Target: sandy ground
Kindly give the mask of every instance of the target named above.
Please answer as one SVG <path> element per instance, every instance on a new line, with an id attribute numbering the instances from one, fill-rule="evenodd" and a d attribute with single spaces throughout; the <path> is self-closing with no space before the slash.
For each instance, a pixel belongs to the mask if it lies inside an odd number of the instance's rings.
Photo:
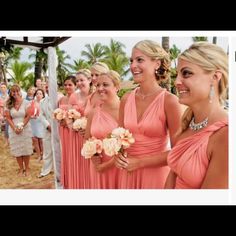
<path id="1" fill-rule="evenodd" d="M 52 173 L 42 178 L 38 178 L 39 173 L 42 166 L 42 161 L 39 163 L 35 154 L 31 156 L 30 163 L 30 175 L 26 177 L 18 177 L 17 174 L 18 169 L 18 165 L 15 159 L 10 154 L 9 149 L 5 144 L 4 137 L 3 139 L 2 134 L 0 134 L 0 189 L 55 189 L 54 174 Z"/>

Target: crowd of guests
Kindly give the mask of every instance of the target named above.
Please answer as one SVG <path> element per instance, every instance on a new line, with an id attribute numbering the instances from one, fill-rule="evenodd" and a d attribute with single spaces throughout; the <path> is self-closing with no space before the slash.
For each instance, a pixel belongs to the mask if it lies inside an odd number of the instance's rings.
<path id="1" fill-rule="evenodd" d="M 220 189 L 228 188 L 228 114 L 223 105 L 225 101 L 228 83 L 228 58 L 224 50 L 217 45 L 205 42 L 195 43 L 179 55 L 175 85 L 179 96 L 171 93 L 159 85 L 170 78 L 170 69 L 171 63 L 169 54 L 156 42 L 149 40 L 143 40 L 134 45 L 130 61 L 130 68 L 134 81 L 137 86 L 134 90 L 128 92 L 120 99 L 118 95 L 121 79 L 118 73 L 110 69 L 105 63 L 97 62 L 89 69 L 81 69 L 76 74 L 66 77 L 64 84 L 64 95 L 58 99 L 58 106 L 62 115 L 53 117 L 58 121 L 58 126 L 61 151 L 61 167 L 55 171 L 60 172 L 60 181 L 64 189 L 162 189 L 166 188 L 187 189 L 213 188 Z M 9 126 L 9 144 L 12 155 L 16 157 L 19 168 L 19 175 L 27 175 L 29 171 L 29 158 L 32 153 L 32 141 L 39 160 L 43 159 L 45 164 L 39 176 L 44 178 L 53 168 L 51 137 L 51 122 L 53 111 L 50 107 L 48 92 L 48 86 L 35 88 L 29 88 L 26 99 L 22 98 L 20 86 L 14 85 L 10 88 L 9 97 L 4 100 L 6 122 Z M 110 136 L 113 130 L 120 127 L 130 132 L 134 141 L 128 148 L 119 151 L 113 155 L 109 155 L 104 151 L 95 152 L 88 158 L 81 151 L 87 141 L 103 140 Z M 86 127 L 75 128 L 75 116 L 86 118 Z M 99 142 L 94 146 L 99 150 Z M 22 127 L 16 126 L 22 121 Z"/>

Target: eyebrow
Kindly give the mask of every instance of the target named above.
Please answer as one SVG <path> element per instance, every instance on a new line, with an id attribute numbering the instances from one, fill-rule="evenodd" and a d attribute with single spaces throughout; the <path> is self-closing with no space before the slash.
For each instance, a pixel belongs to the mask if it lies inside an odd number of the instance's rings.
<path id="1" fill-rule="evenodd" d="M 184 67 L 182 68 L 181 68 L 180 72 L 181 70 L 181 72 L 186 69 L 190 70 L 192 69 L 188 67 Z"/>

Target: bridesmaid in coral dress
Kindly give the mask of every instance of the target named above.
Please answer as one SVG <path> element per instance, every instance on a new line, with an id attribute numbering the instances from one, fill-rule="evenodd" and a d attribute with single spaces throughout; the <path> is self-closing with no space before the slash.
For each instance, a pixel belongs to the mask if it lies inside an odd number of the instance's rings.
<path id="1" fill-rule="evenodd" d="M 117 92 L 119 88 L 120 81 L 120 77 L 118 73 L 114 71 L 109 71 L 108 73 L 100 75 L 97 84 L 97 91 L 100 97 L 102 104 L 94 109 L 90 114 L 88 118 L 88 122 L 86 130 L 85 138 L 87 139 L 93 136 L 94 137 L 101 140 L 107 137 L 110 132 L 114 129 L 118 127 L 119 107 L 120 101 Z M 118 185 L 119 170 L 115 167 L 114 162 L 114 157 L 108 157 L 104 153 L 99 157 L 95 156 L 91 158 L 90 168 L 91 180 L 91 189 L 117 189 Z"/>
<path id="2" fill-rule="evenodd" d="M 120 155 L 116 157 L 116 166 L 122 169 L 120 179 L 119 188 L 132 189 L 159 189 L 163 188 L 169 171 L 167 164 L 166 155 L 160 157 L 160 153 L 165 153 L 168 149 L 169 142 L 172 146 L 175 142 L 175 135 L 180 125 L 181 109 L 177 97 L 159 86 L 159 82 L 168 78 L 169 74 L 170 62 L 169 55 L 155 42 L 148 40 L 137 42 L 132 51 L 131 62 L 130 68 L 135 82 L 141 85 L 133 91 L 124 95 L 122 98 L 120 109 L 120 124 L 131 132 L 135 139 L 135 143 L 128 148 L 126 157 Z"/>
<path id="3" fill-rule="evenodd" d="M 61 145 L 61 181 L 62 185 L 64 188 L 68 188 L 68 183 L 69 167 L 68 160 L 70 149 L 69 150 L 70 144 L 70 130 L 66 121 L 66 119 L 63 119 L 60 123 L 59 130 Z M 71 95 L 75 91 L 76 81 L 76 77 L 74 76 L 67 76 L 64 82 L 64 89 L 66 93 L 66 95 L 61 98 L 58 103 L 59 108 L 63 109 L 63 110 L 67 111 L 69 107 L 69 99 Z"/>
<path id="4" fill-rule="evenodd" d="M 228 62 L 227 55 L 222 48 L 214 44 L 204 42 L 200 42 L 192 45 L 179 56 L 177 69 L 178 73 L 175 84 L 179 93 L 179 102 L 188 106 L 182 120 L 182 126 L 180 131 L 180 135 L 176 144 L 169 154 L 167 159 L 171 170 L 166 183 L 166 188 L 187 189 L 213 189 L 223 189 L 228 188 L 228 114 L 221 103 L 225 98 L 228 82 Z"/>
<path id="5" fill-rule="evenodd" d="M 90 189 L 90 170 L 89 165 L 90 161 L 81 156 L 81 149 L 84 141 L 83 138 L 84 133 L 71 129 L 70 132 L 70 140 L 71 140 L 70 144 L 69 163 L 68 188 L 73 189 Z M 75 109 L 80 112 L 83 117 L 84 111 L 87 100 L 91 92 L 91 74 L 90 70 L 86 69 L 80 69 L 76 74 L 76 85 L 80 92 L 76 92 L 71 95 L 69 101 L 70 107 Z"/>
<path id="6" fill-rule="evenodd" d="M 98 78 L 102 73 L 106 73 L 109 72 L 109 68 L 105 63 L 101 62 L 97 62 L 93 64 L 90 69 L 91 73 L 91 80 L 92 78 L 91 85 L 91 92 L 92 92 L 88 98 L 85 110 L 84 112 L 86 116 L 87 116 L 92 109 L 101 104 L 100 97 L 98 93 L 96 91 L 96 87 Z"/>

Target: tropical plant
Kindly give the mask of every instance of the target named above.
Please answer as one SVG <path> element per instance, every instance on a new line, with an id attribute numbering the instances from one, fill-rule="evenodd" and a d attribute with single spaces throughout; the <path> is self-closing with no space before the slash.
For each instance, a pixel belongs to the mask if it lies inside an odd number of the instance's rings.
<path id="1" fill-rule="evenodd" d="M 21 88 L 26 89 L 27 86 L 31 83 L 32 77 L 30 74 L 29 70 L 32 68 L 32 64 L 31 64 L 27 62 L 20 62 L 16 60 L 15 62 L 10 65 L 10 69 L 12 70 L 13 75 L 13 82 L 19 84 Z"/>
<path id="2" fill-rule="evenodd" d="M 73 71 L 73 72 L 77 72 L 78 70 L 86 68 L 89 69 L 90 67 L 89 63 L 83 60 L 83 59 L 79 59 L 77 60 L 73 60 L 74 64 L 73 65 L 69 65 L 70 67 Z"/>
<path id="3" fill-rule="evenodd" d="M 208 38 L 203 36 L 195 36 L 197 37 L 192 37 L 193 41 L 196 42 L 204 41 L 208 41 Z"/>
<path id="4" fill-rule="evenodd" d="M 84 50 L 81 52 L 81 56 L 84 56 L 88 63 L 91 65 L 103 58 L 104 54 L 105 56 L 104 46 L 101 45 L 101 43 L 96 43 L 96 44 L 91 46 L 90 44 L 86 44 L 85 47 L 87 48 L 87 52 L 86 50 Z"/>

